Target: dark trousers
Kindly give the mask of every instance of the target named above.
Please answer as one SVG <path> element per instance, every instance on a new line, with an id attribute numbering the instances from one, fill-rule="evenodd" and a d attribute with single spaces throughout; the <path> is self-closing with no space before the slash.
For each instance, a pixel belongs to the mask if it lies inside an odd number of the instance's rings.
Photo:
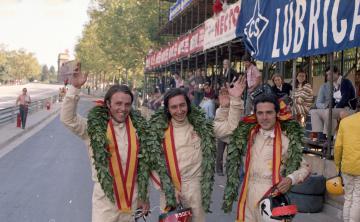
<path id="1" fill-rule="evenodd" d="M 20 110 L 19 108 L 21 120 L 23 130 L 25 128 L 26 122 L 28 111 L 28 106 L 22 105 L 20 105 Z"/>
<path id="2" fill-rule="evenodd" d="M 217 147 L 216 164 L 216 172 L 219 173 L 223 173 L 223 156 L 225 148 L 227 144 L 227 143 L 224 142 L 220 140 L 219 139 L 217 143 Z"/>

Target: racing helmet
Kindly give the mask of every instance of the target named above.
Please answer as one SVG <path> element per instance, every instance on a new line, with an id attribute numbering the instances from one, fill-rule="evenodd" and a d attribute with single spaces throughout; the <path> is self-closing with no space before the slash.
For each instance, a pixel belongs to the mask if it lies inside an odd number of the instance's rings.
<path id="1" fill-rule="evenodd" d="M 259 209 L 262 220 L 262 221 L 267 222 L 275 222 L 291 220 L 294 217 L 297 212 L 297 207 L 296 205 L 292 205 L 289 198 L 284 194 L 278 193 L 276 194 L 271 194 L 262 198 L 259 203 Z"/>
<path id="2" fill-rule="evenodd" d="M 342 178 L 339 174 L 338 176 L 332 177 L 326 180 L 326 188 L 327 192 L 333 195 L 340 195 L 344 194 L 344 191 Z"/>

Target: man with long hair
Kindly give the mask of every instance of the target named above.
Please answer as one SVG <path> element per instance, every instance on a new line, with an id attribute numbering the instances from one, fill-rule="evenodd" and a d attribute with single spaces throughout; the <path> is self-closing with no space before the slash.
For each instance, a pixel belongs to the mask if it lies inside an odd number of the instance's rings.
<path id="1" fill-rule="evenodd" d="M 216 149 L 212 126 L 210 120 L 206 119 L 203 112 L 199 108 L 192 106 L 190 101 L 185 92 L 181 89 L 170 89 L 164 96 L 164 108 L 155 113 L 151 118 L 149 122 L 150 130 L 152 136 L 147 138 L 147 143 L 151 145 L 153 153 L 153 169 L 158 173 L 161 191 L 160 206 L 162 211 L 166 212 L 166 208 L 169 204 L 168 193 L 175 194 L 178 204 L 182 204 L 186 208 L 191 208 L 193 217 L 192 222 L 205 222 L 205 213 L 210 211 L 211 195 L 214 181 L 215 159 L 215 155 Z M 166 187 L 174 187 L 176 191 L 170 190 Z M 167 199 L 165 203 L 165 195 Z"/>

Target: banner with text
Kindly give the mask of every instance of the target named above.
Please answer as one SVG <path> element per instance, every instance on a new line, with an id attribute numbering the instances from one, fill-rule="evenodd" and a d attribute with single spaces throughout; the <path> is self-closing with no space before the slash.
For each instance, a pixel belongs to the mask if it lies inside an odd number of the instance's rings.
<path id="1" fill-rule="evenodd" d="M 169 21 L 171 21 L 189 5 L 193 1 L 191 0 L 177 0 L 176 3 L 175 3 L 170 7 L 169 12 Z"/>
<path id="2" fill-rule="evenodd" d="M 241 7 L 241 1 L 240 1 L 228 6 L 228 8 L 220 13 L 205 21 L 205 27 L 204 48 L 205 50 L 229 41 L 236 38 L 236 32 L 237 19 L 238 19 Z"/>
<path id="3" fill-rule="evenodd" d="M 242 0 L 242 7 L 248 9 L 242 11 L 239 16 L 236 31 L 236 35 L 243 38 L 246 47 L 252 56 L 259 60 L 268 62 L 283 61 L 299 57 L 323 54 L 355 47 L 360 46 L 360 13 L 359 15 L 360 0 L 288 0 L 290 1 L 276 0 L 269 1 L 263 0 Z"/>

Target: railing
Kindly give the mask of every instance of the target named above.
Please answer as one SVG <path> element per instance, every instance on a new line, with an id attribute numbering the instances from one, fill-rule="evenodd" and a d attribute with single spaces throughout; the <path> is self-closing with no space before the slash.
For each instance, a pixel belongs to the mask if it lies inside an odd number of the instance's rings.
<path id="1" fill-rule="evenodd" d="M 13 106 L 11 107 L 10 107 L 3 109 L 0 110 L 0 126 L 4 125 L 11 122 L 15 122 L 16 119 L 19 112 L 19 106 Z M 58 95 L 53 95 L 55 96 L 47 97 L 47 98 L 34 101 L 31 102 L 29 106 L 28 113 L 34 113 L 40 110 L 41 110 L 45 109 L 48 102 L 50 102 L 50 104 L 53 104 L 57 102 L 58 100 Z"/>

